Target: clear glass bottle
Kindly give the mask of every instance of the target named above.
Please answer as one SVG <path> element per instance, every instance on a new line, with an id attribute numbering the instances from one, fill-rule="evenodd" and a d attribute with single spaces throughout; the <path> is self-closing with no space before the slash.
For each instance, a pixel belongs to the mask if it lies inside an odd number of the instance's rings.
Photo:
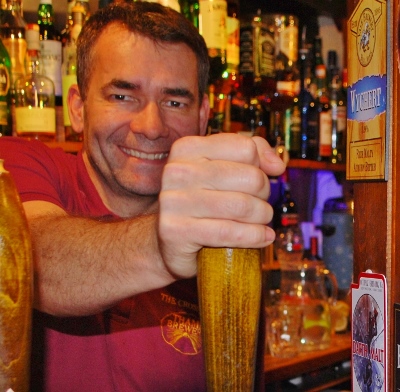
<path id="1" fill-rule="evenodd" d="M 46 141 L 54 141 L 56 132 L 55 94 L 53 81 L 40 73 L 40 51 L 39 28 L 38 24 L 28 24 L 26 33 L 28 48 L 28 64 L 27 75 L 18 79 L 15 83 L 15 109 L 16 131 L 17 136 L 24 137 Z"/>
<path id="2" fill-rule="evenodd" d="M 77 83 L 76 68 L 76 41 L 81 30 L 84 20 L 84 10 L 82 6 L 77 5 L 72 8 L 72 22 L 69 28 L 68 39 L 65 44 L 64 49 L 62 69 L 62 78 L 63 112 L 65 135 L 65 139 L 68 141 L 82 141 L 82 134 L 75 133 L 72 129 L 68 111 L 68 93 L 70 86 Z"/>
<path id="3" fill-rule="evenodd" d="M 0 292 L 1 302 L 0 325 L 1 358 L 2 364 L 0 368 L 0 390 L 5 391 L 16 391 L 29 392 L 29 387 L 31 341 L 31 324 L 33 296 L 33 276 L 32 249 L 27 220 L 13 179 L 8 171 L 4 169 L 3 160 L 0 160 L 0 258 L 1 262 L 0 277 Z"/>
<path id="4" fill-rule="evenodd" d="M 11 91 L 10 87 L 11 79 L 11 61 L 7 51 L 1 40 L 0 41 L 0 136 L 12 136 L 12 127 L 11 104 Z"/>

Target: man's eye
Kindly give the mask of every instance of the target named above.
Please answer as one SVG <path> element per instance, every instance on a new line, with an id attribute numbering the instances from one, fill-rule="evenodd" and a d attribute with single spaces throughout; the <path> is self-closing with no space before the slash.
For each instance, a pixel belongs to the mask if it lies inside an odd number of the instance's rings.
<path id="1" fill-rule="evenodd" d="M 186 105 L 183 102 L 175 101 L 172 100 L 167 102 L 167 105 L 174 108 L 182 108 Z"/>
<path id="2" fill-rule="evenodd" d="M 125 95 L 115 94 L 111 97 L 113 97 L 113 99 L 120 101 L 126 100 L 127 96 Z"/>

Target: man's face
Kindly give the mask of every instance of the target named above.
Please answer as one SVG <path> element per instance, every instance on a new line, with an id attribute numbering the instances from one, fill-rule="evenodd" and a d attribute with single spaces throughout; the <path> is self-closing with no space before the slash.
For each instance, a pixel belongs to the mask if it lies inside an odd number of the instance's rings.
<path id="1" fill-rule="evenodd" d="M 129 32 L 119 25 L 114 24 L 109 26 L 99 39 L 94 48 L 93 67 L 86 99 L 84 103 L 84 137 L 85 153 L 91 167 L 89 171 L 96 185 L 107 198 L 141 196 L 156 196 L 160 191 L 162 171 L 167 160 L 170 149 L 175 140 L 184 136 L 204 134 L 208 115 L 208 106 L 205 99 L 200 105 L 198 94 L 197 64 L 195 55 L 185 44 L 156 44 L 148 38 Z"/>

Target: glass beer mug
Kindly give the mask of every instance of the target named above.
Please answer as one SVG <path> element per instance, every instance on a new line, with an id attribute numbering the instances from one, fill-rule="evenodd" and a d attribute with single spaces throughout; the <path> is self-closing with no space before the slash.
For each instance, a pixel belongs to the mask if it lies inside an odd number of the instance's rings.
<path id="1" fill-rule="evenodd" d="M 300 351 L 311 351 L 325 349 L 330 346 L 332 330 L 331 313 L 331 305 L 337 300 L 337 283 L 335 275 L 328 270 L 321 261 L 310 260 L 304 260 L 295 262 L 287 261 L 280 262 L 281 270 L 281 302 L 297 306 L 302 313 L 302 320 L 300 344 Z M 327 282 L 329 280 L 330 294 L 328 297 Z"/>

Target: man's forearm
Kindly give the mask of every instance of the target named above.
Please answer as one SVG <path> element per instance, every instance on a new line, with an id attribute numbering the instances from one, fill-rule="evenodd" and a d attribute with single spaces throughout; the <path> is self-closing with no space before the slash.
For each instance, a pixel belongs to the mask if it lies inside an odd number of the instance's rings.
<path id="1" fill-rule="evenodd" d="M 123 299 L 142 292 L 165 286 L 174 280 L 167 271 L 159 253 L 155 227 L 157 218 L 154 214 L 131 219 L 133 220 L 107 223 L 83 218 L 66 216 L 42 216 L 29 219 L 33 242 L 35 266 L 35 307 L 47 313 L 62 316 L 72 316 L 94 314 L 114 305 Z"/>

